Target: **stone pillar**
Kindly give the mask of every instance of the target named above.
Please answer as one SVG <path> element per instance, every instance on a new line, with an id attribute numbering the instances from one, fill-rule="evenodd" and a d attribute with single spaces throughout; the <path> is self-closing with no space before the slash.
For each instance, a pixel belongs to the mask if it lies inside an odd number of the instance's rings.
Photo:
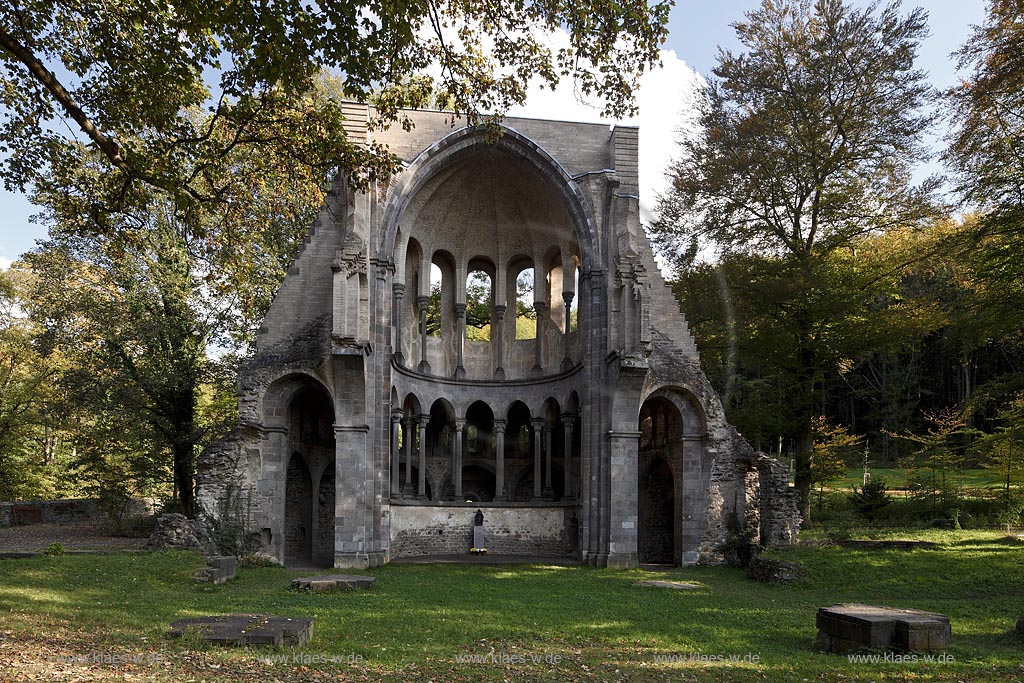
<path id="1" fill-rule="evenodd" d="M 394 307 L 394 320 L 395 328 L 394 349 L 393 351 L 396 364 L 400 366 L 404 366 L 405 360 L 402 350 L 402 304 L 405 288 L 404 284 L 395 282 L 393 285 Z"/>
<path id="2" fill-rule="evenodd" d="M 552 461 L 553 453 L 552 444 L 554 427 L 553 423 L 545 422 L 543 426 L 543 439 L 545 452 L 544 457 L 544 475 L 543 496 L 545 500 L 553 500 L 552 473 Z"/>
<path id="3" fill-rule="evenodd" d="M 421 358 L 417 368 L 418 371 L 424 374 L 428 374 L 432 371 L 427 358 L 427 310 L 429 303 L 429 297 L 425 296 L 420 296 L 417 301 L 419 308 L 420 324 L 421 346 Z"/>
<path id="4" fill-rule="evenodd" d="M 535 375 L 543 375 L 543 348 L 544 332 L 545 326 L 544 321 L 547 315 L 548 307 L 547 303 L 540 301 L 535 301 L 534 306 L 536 318 L 535 357 L 535 364 L 532 370 Z"/>
<path id="5" fill-rule="evenodd" d="M 493 424 L 495 433 L 495 455 L 496 459 L 495 468 L 495 501 L 506 501 L 504 478 L 504 452 L 505 448 L 504 441 L 506 422 L 503 420 L 494 420 Z"/>
<path id="6" fill-rule="evenodd" d="M 632 273 L 626 273 L 621 273 L 622 289 L 622 308 L 621 312 L 622 318 L 622 347 L 624 351 L 629 352 L 635 350 L 635 342 L 633 333 L 635 328 L 633 317 L 633 277 Z"/>
<path id="7" fill-rule="evenodd" d="M 403 445 L 405 453 L 405 482 L 402 491 L 402 498 L 411 498 L 414 494 L 414 490 L 412 480 L 412 461 L 413 457 L 412 446 L 415 439 L 413 430 L 414 418 L 407 417 L 402 419 L 402 425 L 404 429 L 403 438 Z"/>
<path id="8" fill-rule="evenodd" d="M 571 356 L 571 342 L 570 338 L 571 318 L 571 305 L 575 295 L 573 291 L 564 291 L 563 298 L 565 313 L 565 323 L 563 339 L 564 341 L 564 356 L 562 361 L 561 368 L 564 372 L 570 370 L 575 366 Z"/>
<path id="9" fill-rule="evenodd" d="M 607 504 L 609 509 L 607 568 L 629 568 L 638 566 L 638 447 L 640 431 L 611 431 L 608 433 L 610 444 L 610 486 Z"/>
<path id="10" fill-rule="evenodd" d="M 455 419 L 456 429 L 453 447 L 454 467 L 452 477 L 455 501 L 459 502 L 463 501 L 462 478 L 463 452 L 463 431 L 466 423 L 466 419 Z"/>
<path id="11" fill-rule="evenodd" d="M 391 451 L 392 455 L 391 478 L 390 492 L 392 497 L 396 497 L 400 496 L 401 486 L 400 472 L 401 468 L 401 455 L 399 447 L 399 432 L 401 425 L 402 415 L 401 411 L 392 411 L 391 420 Z"/>
<path id="12" fill-rule="evenodd" d="M 561 415 L 564 431 L 564 466 L 563 501 L 575 500 L 574 482 L 572 471 L 573 431 L 574 415 L 567 413 Z"/>
<path id="13" fill-rule="evenodd" d="M 419 455 L 417 497 L 422 500 L 426 498 L 427 443 L 426 432 L 430 416 L 426 414 L 422 414 L 417 417 L 419 437 Z"/>
<path id="14" fill-rule="evenodd" d="M 533 418 L 531 422 L 533 429 L 534 463 L 534 483 L 533 500 L 537 501 L 542 500 L 542 468 L 541 464 L 542 450 L 542 431 L 544 424 L 543 418 Z"/>
<path id="15" fill-rule="evenodd" d="M 496 356 L 495 361 L 494 380 L 505 380 L 505 372 L 503 367 L 504 357 L 504 317 L 506 309 L 506 305 L 495 305 L 496 322 L 495 326 L 496 338 Z"/>
<path id="16" fill-rule="evenodd" d="M 464 348 L 466 336 L 466 309 L 467 307 L 465 303 L 457 303 L 455 306 L 455 312 L 457 320 L 457 337 L 456 341 L 457 359 L 457 364 L 454 375 L 455 379 L 462 379 L 466 377 L 466 372 L 464 366 Z"/>
<path id="17" fill-rule="evenodd" d="M 332 336 L 339 339 L 350 337 L 347 323 L 349 303 L 348 290 L 348 270 L 345 263 L 340 260 L 334 260 L 331 265 L 333 276 Z"/>

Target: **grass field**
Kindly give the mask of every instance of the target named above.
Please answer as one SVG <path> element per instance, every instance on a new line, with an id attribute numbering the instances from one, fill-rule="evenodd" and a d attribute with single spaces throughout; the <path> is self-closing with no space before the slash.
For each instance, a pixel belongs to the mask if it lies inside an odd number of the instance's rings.
<path id="1" fill-rule="evenodd" d="M 961 486 L 968 489 L 986 489 L 1001 490 L 1004 485 L 1004 481 L 999 473 L 990 469 L 963 469 L 948 475 Z M 870 468 L 871 478 L 884 480 L 889 489 L 905 489 L 911 470 L 902 469 Z M 863 480 L 863 468 L 853 468 L 843 477 L 830 483 L 830 488 L 848 490 L 853 486 L 859 487 Z"/>
<path id="2" fill-rule="evenodd" d="M 372 571 L 378 582 L 372 591 L 340 594 L 301 593 L 286 589 L 297 572 L 277 568 L 241 569 L 237 580 L 222 586 L 195 584 L 191 577 L 203 561 L 188 553 L 52 557 L 0 561 L 0 676 L 2 680 L 258 681 L 341 680 L 447 681 L 504 680 L 527 681 L 1018 681 L 1024 679 L 1024 642 L 1012 634 L 1014 623 L 1024 612 L 1024 543 L 999 532 L 916 532 L 916 536 L 941 542 L 938 550 L 854 551 L 831 547 L 802 547 L 783 554 L 804 564 L 809 576 L 796 586 L 769 586 L 750 581 L 741 570 L 726 568 L 680 568 L 659 576 L 642 570 L 618 571 L 542 566 L 390 565 Z M 954 636 L 953 662 L 851 663 L 845 656 L 821 654 L 813 650 L 815 608 L 846 600 L 938 611 L 951 616 Z M 163 636 L 169 622 L 177 618 L 235 612 L 260 612 L 315 618 L 314 637 L 294 663 L 265 663 L 260 656 L 293 654 L 289 651 L 207 647 L 188 639 L 173 641 Z M 680 579 L 698 584 L 698 590 L 684 591 L 634 587 L 637 578 Z M 116 656 L 144 658 L 142 664 L 108 663 Z M 459 661 L 477 655 L 486 662 Z"/>

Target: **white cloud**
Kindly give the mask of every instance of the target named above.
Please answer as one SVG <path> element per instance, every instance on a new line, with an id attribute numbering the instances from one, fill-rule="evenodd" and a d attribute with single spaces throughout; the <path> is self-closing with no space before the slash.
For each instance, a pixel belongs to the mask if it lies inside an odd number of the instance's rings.
<path id="1" fill-rule="evenodd" d="M 5 270 L 9 269 L 12 263 L 12 260 L 4 256 L 0 256 L 0 270 Z"/>
<path id="2" fill-rule="evenodd" d="M 602 122 L 640 126 L 639 160 L 641 216 L 645 223 L 650 220 L 657 198 L 667 187 L 666 173 L 671 162 L 678 153 L 678 140 L 680 132 L 693 130 L 696 122 L 696 104 L 704 83 L 704 79 L 671 50 L 662 50 L 661 55 L 662 66 L 647 73 L 641 78 L 637 96 L 638 116 L 617 122 L 600 117 L 600 107 L 595 103 L 581 102 L 574 89 L 572 81 L 564 81 L 553 91 L 536 83 L 530 88 L 526 106 L 512 108 L 508 115 L 588 122 Z"/>

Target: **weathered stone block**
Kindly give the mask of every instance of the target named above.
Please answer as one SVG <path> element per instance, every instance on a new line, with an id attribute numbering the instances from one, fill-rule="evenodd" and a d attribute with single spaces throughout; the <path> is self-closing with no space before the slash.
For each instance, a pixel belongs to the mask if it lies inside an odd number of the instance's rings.
<path id="1" fill-rule="evenodd" d="M 359 575 L 332 574 L 323 576 L 301 577 L 293 580 L 290 586 L 294 589 L 303 589 L 315 592 L 331 592 L 341 590 L 369 589 L 373 587 L 375 581 L 374 577 Z"/>
<path id="2" fill-rule="evenodd" d="M 766 583 L 783 584 L 791 584 L 799 582 L 806 573 L 803 567 L 798 563 L 775 558 L 768 558 L 759 555 L 750 560 L 747 571 L 747 575 L 754 580 Z"/>
<path id="3" fill-rule="evenodd" d="M 817 610 L 816 623 L 819 630 L 817 645 L 831 652 L 847 652 L 859 647 L 876 648 L 896 648 L 904 650 L 929 651 L 947 649 L 951 643 L 951 628 L 949 618 L 941 614 L 908 609 L 900 609 L 859 604 L 842 604 Z"/>
<path id="4" fill-rule="evenodd" d="M 172 637 L 180 637 L 188 630 L 196 630 L 205 641 L 216 645 L 239 646 L 243 645 L 260 646 L 276 646 L 281 645 L 295 647 L 303 646 L 312 636 L 313 620 L 306 618 L 287 618 L 278 616 L 261 614 L 230 614 L 184 619 L 172 622 L 167 634 Z"/>

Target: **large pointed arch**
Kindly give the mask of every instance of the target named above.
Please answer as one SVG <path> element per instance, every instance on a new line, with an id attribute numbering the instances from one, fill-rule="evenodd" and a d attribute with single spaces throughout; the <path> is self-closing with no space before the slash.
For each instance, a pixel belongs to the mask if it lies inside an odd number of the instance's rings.
<path id="1" fill-rule="evenodd" d="M 382 219 L 382 236 L 378 253 L 390 256 L 394 251 L 401 217 L 410 202 L 427 183 L 450 167 L 453 163 L 482 149 L 498 149 L 529 162 L 560 196 L 573 223 L 576 239 L 580 246 L 582 263 L 586 266 L 598 255 L 599 241 L 597 228 L 588 211 L 585 197 L 573 178 L 560 163 L 535 142 L 512 128 L 501 126 L 498 138 L 493 140 L 493 132 L 482 126 L 462 128 L 446 136 L 421 152 L 408 166 L 389 193 Z"/>

